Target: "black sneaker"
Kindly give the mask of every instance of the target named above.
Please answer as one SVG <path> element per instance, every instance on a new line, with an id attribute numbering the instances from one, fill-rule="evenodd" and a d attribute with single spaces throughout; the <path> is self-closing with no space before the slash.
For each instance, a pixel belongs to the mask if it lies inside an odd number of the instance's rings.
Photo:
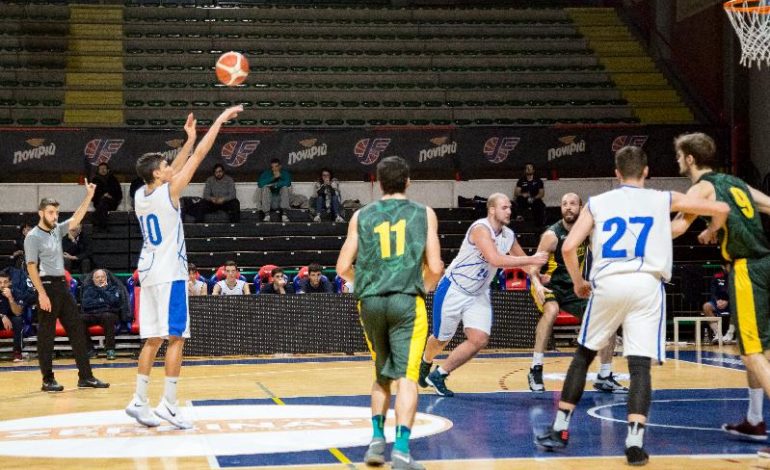
<path id="1" fill-rule="evenodd" d="M 598 391 L 606 393 L 619 394 L 628 394 L 629 390 L 628 388 L 617 382 L 617 381 L 611 372 L 610 375 L 606 377 L 602 377 L 597 374 L 597 378 L 594 382 L 593 387 Z"/>
<path id="2" fill-rule="evenodd" d="M 62 386 L 54 379 L 55 380 L 48 381 L 44 381 L 41 388 L 41 391 L 48 392 L 60 392 L 64 390 L 64 387 Z"/>
<path id="3" fill-rule="evenodd" d="M 89 359 L 93 359 L 98 357 L 98 354 L 96 350 L 94 349 L 90 349 L 89 351 L 88 349 L 87 355 Z"/>
<path id="4" fill-rule="evenodd" d="M 109 383 L 105 383 L 94 377 L 86 379 L 82 380 L 82 379 L 78 381 L 78 388 L 107 388 L 111 385 Z"/>
<path id="5" fill-rule="evenodd" d="M 431 366 L 432 368 L 432 363 L 428 363 L 421 359 L 421 361 L 419 372 L 418 385 L 423 388 L 428 387 L 428 382 L 427 384 L 426 379 L 430 372 Z"/>
<path id="6" fill-rule="evenodd" d="M 426 383 L 435 389 L 436 393 L 441 396 L 450 397 L 454 397 L 454 392 L 448 389 L 445 383 L 445 381 L 449 374 L 443 375 L 439 372 L 437 366 L 426 378 Z"/>
<path id="7" fill-rule="evenodd" d="M 543 380 L 543 365 L 534 365 L 530 370 L 528 377 L 528 381 L 529 387 L 532 392 L 536 392 L 541 393 L 545 391 Z"/>
<path id="8" fill-rule="evenodd" d="M 642 466 L 647 464 L 649 460 L 649 456 L 643 448 L 636 446 L 631 447 L 627 448 L 626 447 L 625 452 L 628 464 L 632 466 Z"/>
<path id="9" fill-rule="evenodd" d="M 557 431 L 550 427 L 546 433 L 536 437 L 536 444 L 542 447 L 546 450 L 551 451 L 564 448 L 567 446 L 569 438 L 569 430 Z"/>

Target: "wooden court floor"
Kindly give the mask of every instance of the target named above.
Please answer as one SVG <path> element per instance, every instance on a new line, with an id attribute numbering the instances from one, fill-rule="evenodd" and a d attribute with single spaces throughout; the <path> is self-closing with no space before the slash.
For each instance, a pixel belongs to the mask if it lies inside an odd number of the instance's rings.
<path id="1" fill-rule="evenodd" d="M 0 469 L 56 468 L 61 469 L 108 468 L 113 470 L 126 469 L 290 468 L 363 469 L 361 445 L 299 452 L 227 455 L 227 439 L 218 441 L 221 446 L 210 455 L 145 455 L 141 439 L 161 439 L 156 435 L 142 435 L 143 429 L 129 420 L 109 425 L 90 420 L 91 412 L 109 412 L 117 418 L 130 398 L 135 384 L 135 361 L 127 358 L 112 362 L 93 360 L 95 376 L 112 384 L 107 390 L 77 390 L 77 373 L 70 360 L 57 361 L 56 379 L 66 388 L 61 394 L 40 393 L 40 375 L 35 361 L 20 364 L 0 363 L 0 381 L 4 393 L 0 405 Z M 487 352 L 453 373 L 448 383 L 458 396 L 438 399 L 429 389 L 422 392 L 420 412 L 428 413 L 441 429 L 412 441 L 412 453 L 430 469 L 580 469 L 601 466 L 603 470 L 627 468 L 621 451 L 625 432 L 621 421 L 626 409 L 622 397 L 591 392 L 585 394 L 577 415 L 582 416 L 567 451 L 553 454 L 536 451 L 532 443 L 533 423 L 545 426 L 551 422 L 558 397 L 551 393 L 536 395 L 528 391 L 526 378 L 531 357 L 524 351 Z M 746 407 L 745 378 L 734 350 L 728 346 L 726 356 L 706 352 L 699 363 L 693 352 L 684 352 L 685 359 L 667 361 L 663 367 L 653 367 L 653 407 L 651 423 L 661 422 L 661 428 L 648 428 L 651 458 L 649 469 L 697 468 L 701 470 L 732 468 L 770 468 L 770 460 L 756 458 L 757 444 L 735 442 L 712 428 L 720 422 L 740 418 Z M 277 406 L 356 406 L 365 411 L 372 378 L 372 363 L 365 357 L 302 357 L 285 358 L 190 358 L 183 369 L 178 396 L 193 409 L 216 405 L 237 414 L 240 405 L 246 412 Z M 568 353 L 546 356 L 546 389 L 557 393 L 570 360 Z M 313 423 L 302 433 L 254 440 L 255 445 L 274 441 L 283 446 L 314 440 Z M 166 429 L 163 436 L 176 435 L 160 453 L 191 439 L 215 439 Z M 119 458 L 82 458 L 109 449 L 111 438 L 121 439 Z M 151 401 L 156 403 L 162 391 L 162 368 L 154 368 L 150 391 Z M 74 436 L 83 450 L 77 457 L 56 450 Z M 22 442 L 30 448 L 22 455 L 10 455 L 15 442 Z M 615 357 L 614 366 L 618 374 L 628 373 L 623 358 Z M 368 435 L 368 426 L 362 418 L 356 426 L 358 434 Z M 49 427 L 65 426 L 70 434 L 50 432 Z M 224 419 L 213 417 L 206 426 L 220 426 Z M 652 448 L 669 449 L 657 456 Z M 37 418 L 27 423 L 17 420 Z"/>

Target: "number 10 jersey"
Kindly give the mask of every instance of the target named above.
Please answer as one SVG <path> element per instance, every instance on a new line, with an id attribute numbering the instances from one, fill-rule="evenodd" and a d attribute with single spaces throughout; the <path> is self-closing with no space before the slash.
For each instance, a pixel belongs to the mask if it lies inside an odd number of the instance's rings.
<path id="1" fill-rule="evenodd" d="M 594 220 L 594 226 L 591 237 L 591 248 L 593 259 L 589 280 L 594 283 L 602 278 L 610 275 L 642 272 L 651 274 L 665 281 L 670 280 L 672 267 L 672 241 L 670 215 L 671 201 L 671 193 L 667 191 L 660 191 L 629 186 L 622 186 L 616 189 L 590 198 L 587 207 Z"/>
<path id="2" fill-rule="evenodd" d="M 174 206 L 170 194 L 169 183 L 157 187 L 152 193 L 147 194 L 147 186 L 143 186 L 135 194 L 135 211 L 140 225 L 143 238 L 143 244 L 138 263 L 139 278 L 142 286 L 146 286 L 187 279 L 187 260 L 183 226 L 180 209 Z"/>

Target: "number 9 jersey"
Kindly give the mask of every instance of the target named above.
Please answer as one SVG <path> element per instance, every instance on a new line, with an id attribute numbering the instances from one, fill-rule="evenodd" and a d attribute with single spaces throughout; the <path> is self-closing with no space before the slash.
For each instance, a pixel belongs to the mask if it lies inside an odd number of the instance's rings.
<path id="1" fill-rule="evenodd" d="M 651 274 L 665 281 L 670 280 L 672 267 L 672 240 L 670 216 L 671 193 L 628 186 L 622 186 L 616 189 L 590 198 L 586 207 L 594 218 L 594 227 L 591 236 L 591 248 L 593 259 L 589 280 L 593 283 L 600 279 L 609 275 L 642 272 Z"/>
<path id="2" fill-rule="evenodd" d="M 135 193 L 135 211 L 141 228 L 143 243 L 138 263 L 139 278 L 142 286 L 146 286 L 187 279 L 187 260 L 183 226 L 180 209 L 174 206 L 170 195 L 169 184 L 165 183 L 158 187 L 151 194 L 146 194 L 147 186 L 142 187 Z"/>

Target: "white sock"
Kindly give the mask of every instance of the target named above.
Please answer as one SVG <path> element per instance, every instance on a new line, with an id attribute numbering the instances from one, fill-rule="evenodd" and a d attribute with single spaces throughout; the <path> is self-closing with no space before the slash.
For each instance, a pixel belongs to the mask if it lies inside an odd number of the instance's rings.
<path id="1" fill-rule="evenodd" d="M 763 409 L 764 391 L 761 387 L 757 389 L 749 388 L 749 405 L 747 415 L 747 420 L 751 425 L 756 425 L 763 421 Z"/>
<path id="2" fill-rule="evenodd" d="M 612 371 L 612 364 L 611 362 L 609 363 L 603 363 L 600 365 L 599 374 L 598 372 L 599 377 L 606 378 L 611 375 Z"/>
<path id="3" fill-rule="evenodd" d="M 178 377 L 166 377 L 165 380 L 164 396 L 167 402 L 174 405 L 177 401 L 177 393 L 176 395 L 177 387 Z"/>
<path id="4" fill-rule="evenodd" d="M 572 412 L 564 410 L 559 409 L 555 418 L 553 426 L 553 430 L 557 432 L 567 430 L 568 428 Z"/>
<path id="5" fill-rule="evenodd" d="M 539 365 L 541 366 L 543 365 L 544 353 L 533 352 L 532 363 L 532 367 Z"/>
<path id="6" fill-rule="evenodd" d="M 150 378 L 148 375 L 137 374 L 136 379 L 136 390 L 135 394 L 142 402 L 146 402 L 149 398 L 147 397 Z"/>
<path id="7" fill-rule="evenodd" d="M 636 422 L 632 422 L 628 424 L 628 432 L 627 437 L 625 443 L 625 448 L 636 447 L 643 448 L 644 424 Z"/>
<path id="8" fill-rule="evenodd" d="M 449 372 L 448 372 L 440 366 L 437 369 L 439 373 L 439 374 L 444 375 L 449 375 Z"/>

